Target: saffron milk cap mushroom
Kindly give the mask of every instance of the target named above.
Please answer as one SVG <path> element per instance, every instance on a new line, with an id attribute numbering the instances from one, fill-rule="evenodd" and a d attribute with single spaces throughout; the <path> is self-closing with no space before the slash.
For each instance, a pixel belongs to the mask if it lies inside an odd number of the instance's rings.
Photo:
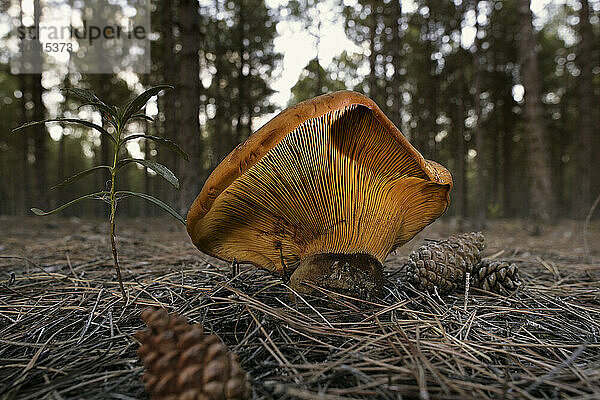
<path id="1" fill-rule="evenodd" d="M 290 287 L 297 292 L 308 293 L 318 286 L 362 298 L 369 298 L 381 289 L 383 281 L 383 261 L 392 250 L 408 241 L 445 211 L 448 206 L 452 179 L 447 169 L 433 161 L 425 160 L 371 99 L 353 91 L 339 91 L 302 102 L 283 111 L 239 145 L 215 168 L 192 205 L 187 216 L 187 230 L 193 242 L 201 251 L 223 260 L 250 263 L 278 274 L 291 273 Z"/>

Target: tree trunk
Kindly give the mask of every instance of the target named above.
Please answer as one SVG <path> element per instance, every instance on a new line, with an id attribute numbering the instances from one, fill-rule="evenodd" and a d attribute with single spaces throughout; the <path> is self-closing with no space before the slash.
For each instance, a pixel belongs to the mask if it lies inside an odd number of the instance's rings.
<path id="1" fill-rule="evenodd" d="M 454 125 L 456 128 L 456 149 L 455 156 L 456 166 L 453 172 L 456 187 L 453 192 L 453 198 L 452 200 L 455 205 L 456 215 L 462 218 L 465 218 L 464 209 L 464 191 L 465 175 L 464 166 L 465 168 L 464 151 L 465 146 L 464 139 L 464 132 L 462 126 L 464 126 L 464 112 L 461 98 L 457 99 L 456 115 Z"/>
<path id="2" fill-rule="evenodd" d="M 316 52 L 315 59 L 317 67 L 317 77 L 316 81 L 317 87 L 316 94 L 319 95 L 323 93 L 324 79 L 320 63 L 319 55 L 320 55 L 321 30 L 322 24 L 320 18 L 317 25 L 317 31 L 315 47 L 316 47 Z"/>
<path id="3" fill-rule="evenodd" d="M 174 47 L 173 26 L 174 14 L 171 1 L 165 1 L 160 3 L 162 8 L 161 19 L 161 30 L 162 60 L 164 83 L 176 86 L 177 82 L 177 70 L 175 60 Z M 178 142 L 177 131 L 176 106 L 177 96 L 175 90 L 166 90 L 159 99 L 164 118 L 162 122 L 163 132 L 163 138 Z M 177 155 L 170 151 L 159 151 L 159 157 L 162 163 L 172 169 L 176 176 L 180 176 L 180 172 L 178 166 L 178 159 Z M 160 186 L 163 192 L 163 196 L 167 200 L 169 204 L 175 204 L 177 194 L 169 184 L 161 182 Z"/>
<path id="4" fill-rule="evenodd" d="M 457 101 L 457 115 L 455 124 L 457 127 L 457 140 L 456 163 L 456 169 L 455 173 L 457 186 L 454 195 L 454 201 L 456 204 L 456 209 L 458 217 L 465 218 L 467 215 L 467 186 L 465 166 L 466 147 L 464 135 L 464 119 L 465 121 L 463 74 L 460 68 L 457 73 L 458 90 Z"/>
<path id="5" fill-rule="evenodd" d="M 485 162 L 484 151 L 483 134 L 481 128 L 481 74 L 480 51 L 480 41 L 478 37 L 479 29 L 479 24 L 477 21 L 479 0 L 474 4 L 476 19 L 475 30 L 476 34 L 474 44 L 475 49 L 474 58 L 474 67 L 475 80 L 474 84 L 475 88 L 475 96 L 474 100 L 476 119 L 474 130 L 475 144 L 477 155 L 475 160 L 475 164 L 477 181 L 477 214 L 476 218 L 477 224 L 477 229 L 481 230 L 485 228 L 486 224 L 486 196 L 484 170 L 484 160 Z"/>
<path id="6" fill-rule="evenodd" d="M 525 91 L 525 115 L 526 119 L 524 133 L 526 138 L 529 186 L 529 215 L 537 224 L 549 222 L 554 214 L 554 207 L 553 194 L 551 188 L 551 179 L 549 155 L 543 118 L 543 111 L 541 101 L 541 92 L 539 72 L 535 47 L 535 38 L 532 23 L 532 14 L 529 0 L 519 0 L 520 28 L 520 39 L 519 44 L 520 50 L 521 78 Z M 536 230 L 540 229 L 538 224 Z"/>
<path id="7" fill-rule="evenodd" d="M 63 131 L 60 138 L 58 143 L 57 166 L 57 177 L 56 182 L 58 183 L 63 181 L 66 177 L 66 155 L 65 157 L 66 137 Z M 53 207 L 63 204 L 65 201 L 64 196 L 62 191 L 57 193 L 56 203 Z"/>
<path id="8" fill-rule="evenodd" d="M 63 130 L 58 144 L 56 176 L 56 182 L 58 183 L 63 181 L 66 177 L 66 138 L 63 125 Z M 63 91 L 64 101 L 60 107 L 60 114 L 65 115 L 69 109 L 69 91 Z M 53 208 L 64 203 L 68 200 L 65 195 L 65 191 L 59 189 L 56 194 L 56 204 L 53 205 Z M 62 83 L 63 88 L 69 88 L 70 86 L 69 74 L 66 74 Z"/>
<path id="9" fill-rule="evenodd" d="M 14 181 L 18 186 L 18 196 L 17 213 L 20 215 L 27 215 L 29 212 L 29 208 L 33 206 L 31 202 L 31 182 L 30 175 L 29 152 L 29 143 L 31 134 L 31 130 L 23 130 L 20 140 L 19 153 L 20 154 L 18 172 L 19 179 Z M 26 110 L 27 96 L 27 75 L 21 74 L 18 77 L 19 86 L 22 92 L 22 95 L 19 107 L 20 112 L 19 117 L 20 120 L 18 125 L 28 122 Z"/>
<path id="10" fill-rule="evenodd" d="M 370 4 L 369 29 L 369 47 L 370 51 L 369 60 L 369 68 L 370 66 L 368 81 L 369 91 L 369 95 L 372 100 L 377 101 L 377 84 L 376 59 L 377 57 L 375 40 L 376 42 L 377 16 L 377 1 L 371 1 Z"/>
<path id="11" fill-rule="evenodd" d="M 34 173 L 36 201 L 36 207 L 45 208 L 51 203 L 47 201 L 49 195 L 48 192 L 47 175 L 48 167 L 48 155 L 47 144 L 48 134 L 44 123 L 36 127 L 33 131 L 35 160 L 34 167 Z M 33 105 L 33 121 L 40 121 L 45 119 L 45 108 L 42 99 L 42 95 L 43 91 L 41 74 L 33 74 L 31 77 L 31 90 Z M 39 0 L 34 0 L 34 16 L 35 26 L 39 25 L 41 14 L 41 8 Z M 37 40 L 36 43 L 33 56 L 37 58 L 41 66 L 41 45 Z M 36 45 L 40 45 L 39 50 Z"/>
<path id="12" fill-rule="evenodd" d="M 592 73 L 592 48 L 594 40 L 590 19 L 588 0 L 581 0 L 581 9 L 579 15 L 580 20 L 579 25 L 579 32 L 581 38 L 579 52 L 579 64 L 581 71 L 578 84 L 579 90 L 579 124 L 580 124 L 578 141 L 579 153 L 577 160 L 577 180 L 581 186 L 574 191 L 578 194 L 575 205 L 577 218 L 585 218 L 591 205 L 591 173 L 592 157 L 593 115 L 593 108 L 592 103 L 594 95 L 594 85 Z"/>
<path id="13" fill-rule="evenodd" d="M 403 101 L 402 96 L 401 83 L 402 79 L 400 74 L 402 54 L 401 31 L 401 25 L 402 11 L 401 0 L 393 0 L 391 3 L 392 25 L 391 23 L 392 35 L 392 47 L 391 51 L 392 55 L 392 64 L 394 69 L 394 73 L 392 81 L 392 98 L 393 104 L 390 116 L 392 120 L 400 130 L 402 123 L 402 105 Z"/>
<path id="14" fill-rule="evenodd" d="M 144 176 L 143 183 L 143 189 L 144 193 L 148 194 L 152 194 L 151 181 L 151 177 L 146 166 L 144 166 L 143 171 Z M 147 217 L 152 215 L 153 207 L 146 201 L 144 201 L 141 208 L 140 213 L 142 217 Z M 151 149 L 149 140 L 143 140 L 144 152 L 144 160 L 152 160 Z M 147 134 L 148 132 L 148 124 L 145 120 L 143 123 L 145 126 Z"/>
<path id="15" fill-rule="evenodd" d="M 99 84 L 96 92 L 98 97 L 103 101 L 109 104 L 111 103 L 111 82 L 113 78 L 113 75 L 98 75 Z M 98 162 L 102 165 L 112 165 L 111 152 L 111 144 L 108 138 L 101 134 L 100 141 L 100 150 Z M 109 182 L 111 178 L 109 171 L 104 169 L 96 175 L 100 178 L 100 184 L 98 187 L 108 191 L 109 186 Z M 107 218 L 110 212 L 110 208 L 108 204 L 103 202 L 97 202 L 97 207 L 96 214 L 102 218 Z M 108 129 L 110 125 L 103 118 L 102 125 L 105 129 Z"/>
<path id="16" fill-rule="evenodd" d="M 244 110 L 245 106 L 251 107 L 251 106 L 246 98 L 246 92 L 245 88 L 246 82 L 246 78 L 244 75 L 244 68 L 245 64 L 244 55 L 246 52 L 246 48 L 244 44 L 244 40 L 246 37 L 244 13 L 245 13 L 244 4 L 244 0 L 239 0 L 238 19 L 238 43 L 239 61 L 237 82 L 238 88 L 238 97 L 237 106 L 238 110 L 236 132 L 236 138 L 235 143 L 238 143 L 242 141 L 244 136 L 243 120 Z"/>
<path id="17" fill-rule="evenodd" d="M 189 155 L 189 164 L 180 159 L 179 171 L 181 180 L 181 186 L 179 200 L 179 211 L 185 214 L 199 191 L 202 167 L 201 162 L 201 141 L 199 119 L 200 96 L 199 59 L 199 45 L 200 41 L 199 22 L 199 6 L 197 0 L 181 0 L 179 4 L 180 36 L 181 40 L 179 84 L 179 94 L 182 101 L 179 109 L 180 113 L 178 119 L 180 123 L 179 131 L 181 138 L 180 142 L 183 148 Z"/>
<path id="18" fill-rule="evenodd" d="M 512 165 L 512 145 L 513 141 L 512 128 L 509 122 L 512 115 L 510 108 L 511 100 L 512 100 L 509 93 L 504 99 L 502 120 L 503 128 L 502 157 L 503 161 L 502 165 L 503 183 L 503 216 L 506 218 L 513 216 L 513 211 L 512 200 L 513 196 L 512 183 L 512 174 L 513 170 Z"/>

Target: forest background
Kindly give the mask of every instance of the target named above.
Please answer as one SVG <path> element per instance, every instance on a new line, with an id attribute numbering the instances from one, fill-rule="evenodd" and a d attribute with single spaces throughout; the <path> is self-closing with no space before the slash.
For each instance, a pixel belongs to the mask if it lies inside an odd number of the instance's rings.
<path id="1" fill-rule="evenodd" d="M 185 213 L 211 170 L 238 144 L 285 107 L 320 94 L 343 89 L 357 90 L 373 98 L 423 155 L 448 167 L 455 181 L 449 215 L 483 224 L 490 218 L 529 218 L 546 222 L 561 218 L 584 218 L 600 190 L 600 140 L 600 0 L 533 1 L 525 0 L 413 0 L 409 1 L 343 0 L 205 0 L 151 1 L 151 72 L 146 75 L 124 70 L 109 74 L 81 74 L 60 66 L 35 74 L 13 74 L 10 65 L 12 50 L 7 44 L 11 21 L 36 20 L 47 5 L 43 0 L 9 1 L 1 1 L 0 65 L 0 214 L 27 215 L 31 207 L 50 208 L 103 186 L 109 177 L 97 173 L 67 187 L 49 191 L 49 187 L 78 171 L 99 164 L 110 164 L 110 145 L 91 129 L 55 123 L 11 135 L 11 130 L 25 122 L 60 116 L 86 118 L 101 124 L 101 116 L 61 89 L 67 87 L 89 88 L 108 104 L 122 104 L 151 85 L 170 84 L 176 88 L 152 100 L 144 111 L 156 121 L 131 124 L 130 134 L 144 132 L 176 141 L 191 156 L 188 163 L 144 140 L 132 141 L 127 147 L 132 156 L 161 162 L 171 168 L 182 182 L 178 193 L 148 169 L 131 167 L 122 175 L 120 185 L 157 196 Z M 67 215 L 102 217 L 109 209 L 99 202 L 83 202 L 63 211 Z M 119 205 L 119 214 L 135 217 L 159 214 L 151 205 L 133 199 Z"/>

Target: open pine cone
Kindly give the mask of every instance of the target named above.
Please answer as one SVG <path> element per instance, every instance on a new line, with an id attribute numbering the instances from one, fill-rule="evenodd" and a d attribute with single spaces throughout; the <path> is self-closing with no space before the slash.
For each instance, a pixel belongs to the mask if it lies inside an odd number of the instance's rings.
<path id="1" fill-rule="evenodd" d="M 138 331 L 135 336 L 141 343 L 138 354 L 146 369 L 144 376 L 146 388 L 152 399 L 159 400 L 229 400 L 246 399 L 250 397 L 250 389 L 246 373 L 239 365 L 236 356 L 228 351 L 226 347 L 216 335 L 205 336 L 201 324 L 190 325 L 185 318 L 174 313 L 169 315 L 165 309 L 148 308 L 142 312 L 142 318 L 148 328 Z"/>
<path id="2" fill-rule="evenodd" d="M 471 273 L 481 258 L 480 252 L 484 249 L 484 235 L 480 232 L 472 232 L 450 237 L 446 240 L 434 241 L 420 247 L 411 253 L 408 262 L 405 266 L 408 278 L 418 289 L 432 292 L 436 288 L 439 293 L 448 293 L 455 290 L 463 283 L 466 271 Z"/>
<path id="3" fill-rule="evenodd" d="M 485 258 L 478 265 L 471 277 L 471 286 L 479 288 L 491 292 L 504 295 L 508 295 L 513 293 L 517 290 L 521 283 L 518 273 L 518 268 L 516 264 L 503 261 L 498 261 Z"/>

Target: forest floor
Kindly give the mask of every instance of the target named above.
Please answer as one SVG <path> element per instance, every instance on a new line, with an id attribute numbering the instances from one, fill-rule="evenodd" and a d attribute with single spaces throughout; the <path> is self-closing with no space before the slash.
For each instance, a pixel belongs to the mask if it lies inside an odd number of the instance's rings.
<path id="1" fill-rule="evenodd" d="M 302 305 L 291 302 L 281 279 L 247 265 L 235 277 L 229 265 L 198 252 L 190 242 L 183 227 L 168 219 L 122 220 L 119 227 L 119 247 L 128 299 L 123 303 L 115 277 L 105 223 L 91 220 L 0 217 L 0 398 L 19 399 L 113 398 L 118 399 L 147 398 L 141 379 L 143 369 L 136 353 L 139 344 L 132 335 L 143 326 L 139 313 L 151 304 L 179 312 L 193 322 L 202 322 L 206 331 L 218 334 L 235 353 L 250 376 L 254 399 L 397 399 L 406 398 L 439 399 L 501 398 L 510 399 L 600 399 L 600 222 L 595 220 L 589 231 L 590 257 L 584 258 L 581 223 L 566 220 L 545 229 L 541 235 L 532 236 L 525 221 L 491 221 L 484 232 L 487 246 L 484 255 L 517 263 L 523 283 L 517 294 L 507 297 L 471 290 L 466 306 L 463 292 L 440 297 L 421 293 L 398 279 L 396 273 L 410 252 L 429 238 L 442 238 L 459 231 L 456 222 L 439 220 L 386 260 L 387 287 L 383 299 L 367 304 Z"/>

